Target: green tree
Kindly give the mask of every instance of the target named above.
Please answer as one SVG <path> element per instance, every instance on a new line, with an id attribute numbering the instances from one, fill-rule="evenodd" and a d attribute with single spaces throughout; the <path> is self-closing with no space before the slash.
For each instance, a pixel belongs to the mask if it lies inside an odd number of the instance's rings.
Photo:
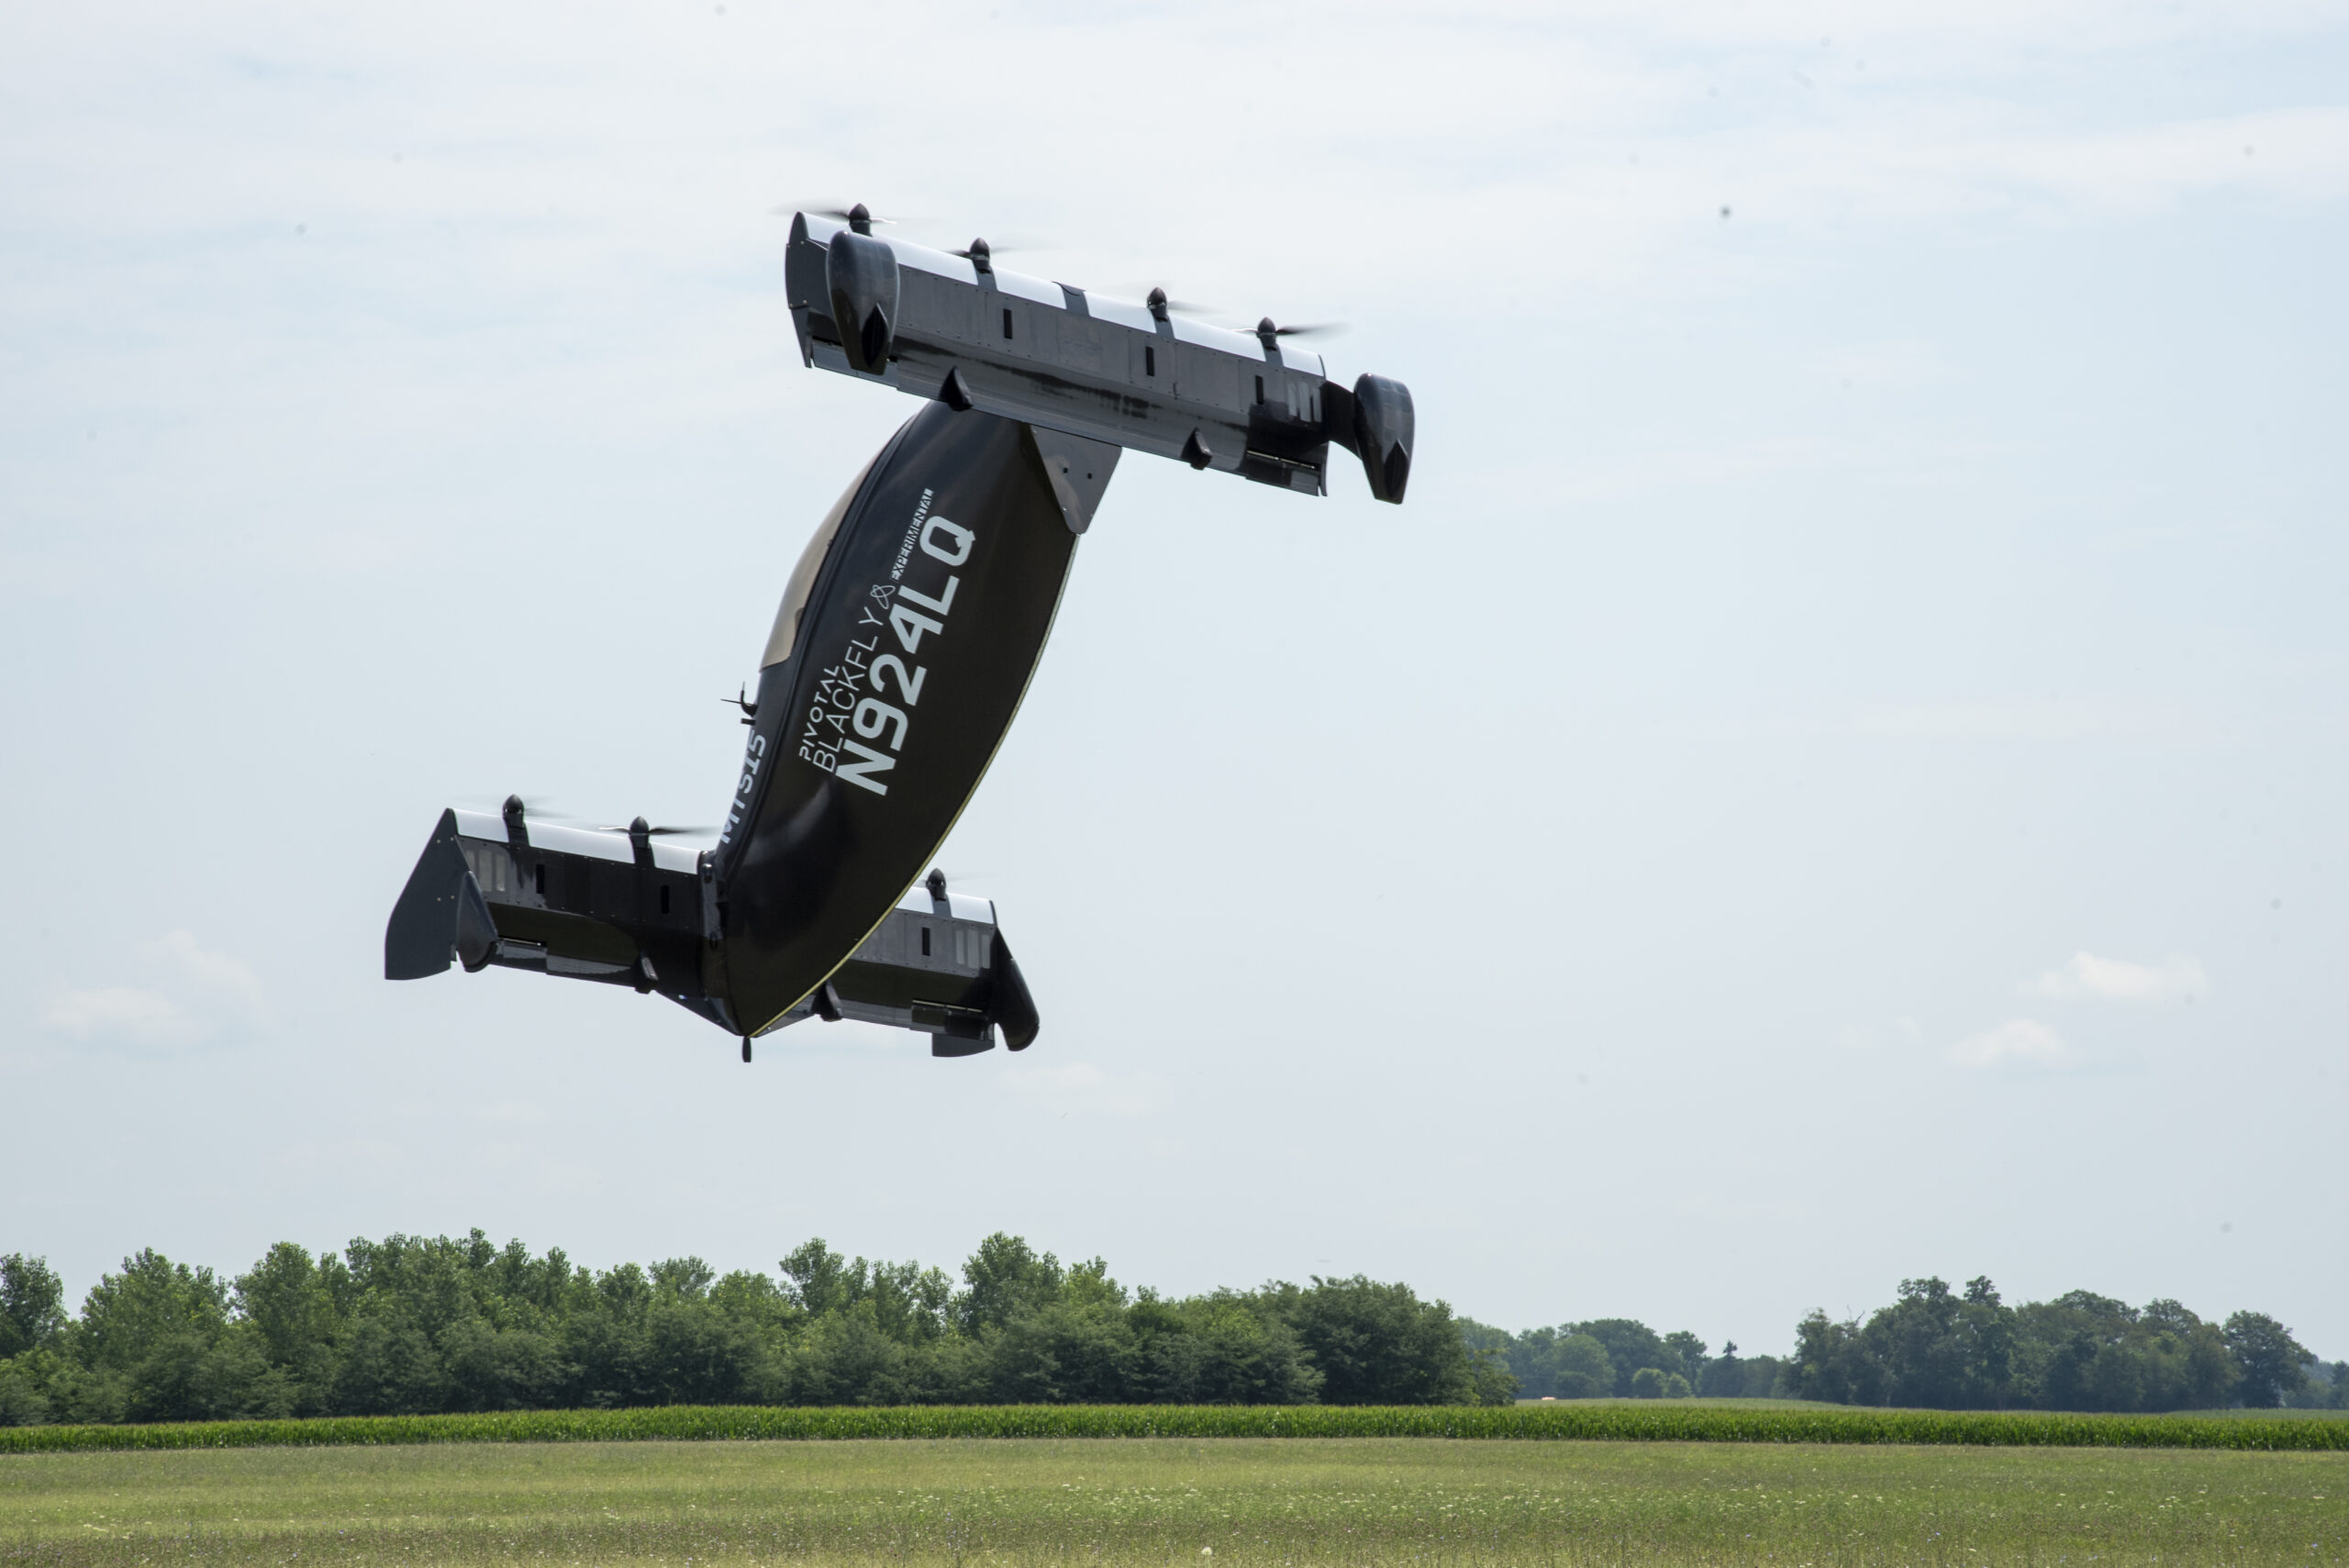
<path id="1" fill-rule="evenodd" d="M 19 1252 L 0 1256 L 0 1361 L 50 1344 L 66 1325 L 63 1283 L 42 1258 L 33 1258 Z"/>
<path id="2" fill-rule="evenodd" d="M 2232 1405 L 2239 1374 L 2219 1326 L 2205 1322 L 2176 1300 L 2163 1299 L 2150 1303 L 2137 1314 L 2136 1337 L 2142 1365 L 2143 1409 L 2219 1408 Z"/>
<path id="3" fill-rule="evenodd" d="M 1295 1330 L 1255 1299 L 1227 1290 L 1169 1304 L 1145 1290 L 1125 1313 L 1137 1342 L 1141 1397 L 1162 1403 L 1240 1404 L 1297 1404 L 1313 1401 L 1324 1382 Z"/>
<path id="4" fill-rule="evenodd" d="M 944 1379 L 935 1350 L 907 1345 L 881 1331 L 870 1302 L 818 1317 L 786 1347 L 770 1387 L 784 1403 L 812 1405 L 896 1405 L 954 1396 L 972 1396 L 969 1378 Z"/>
<path id="5" fill-rule="evenodd" d="M 228 1327 L 228 1287 L 207 1268 L 189 1268 L 148 1247 L 123 1260 L 121 1274 L 102 1274 L 83 1299 L 79 1347 L 85 1362 L 106 1371 L 129 1371 L 158 1357 L 189 1357 L 205 1352 Z M 161 1369 L 150 1369 L 150 1380 L 168 1380 Z"/>
<path id="6" fill-rule="evenodd" d="M 1141 1385 L 1141 1359 L 1136 1336 L 1120 1310 L 1100 1304 L 1052 1301 L 1016 1308 L 1008 1319 L 987 1331 L 981 1352 L 990 1397 L 1009 1403 L 1114 1403 L 1133 1399 Z"/>
<path id="7" fill-rule="evenodd" d="M 1776 1374 L 1787 1394 L 1848 1403 L 2113 1411 L 2152 1411 L 2225 1406 L 2242 1386 L 2246 1397 L 2291 1398 L 2308 1356 L 2281 1327 L 2260 1314 L 2238 1313 L 2222 1331 L 2174 1300 L 2155 1300 L 2141 1309 L 2090 1291 L 2074 1290 L 2051 1300 L 2009 1308 L 1987 1278 L 1970 1280 L 1962 1296 L 1931 1277 L 1901 1282 L 1898 1300 L 1859 1322 L 1834 1323 L 1817 1311 L 1798 1325 L 1795 1358 Z"/>
<path id="8" fill-rule="evenodd" d="M 1591 1334 L 1573 1333 L 1558 1339 L 1553 1362 L 1555 1396 L 1560 1398 L 1589 1398 L 1613 1396 L 1617 1384 L 1616 1371 L 1602 1342 Z"/>
<path id="9" fill-rule="evenodd" d="M 1595 1339 L 1604 1347 L 1616 1380 L 1609 1392 L 1617 1397 L 1632 1396 L 1631 1379 L 1639 1369 L 1653 1367 L 1664 1372 L 1680 1370 L 1680 1357 L 1643 1323 L 1634 1319 L 1593 1319 L 1571 1326 L 1571 1331 Z"/>
<path id="10" fill-rule="evenodd" d="M 1471 1398 L 1478 1406 L 1497 1407 L 1513 1404 L 1520 1392 L 1519 1380 L 1509 1370 L 1505 1352 L 1497 1349 L 1471 1351 Z"/>
<path id="11" fill-rule="evenodd" d="M 782 1261 L 784 1299 L 812 1317 L 845 1311 L 871 1300 L 876 1328 L 900 1342 L 933 1342 L 949 1329 L 949 1309 L 953 1298 L 951 1283 L 941 1270 L 910 1262 L 896 1264 L 856 1258 L 852 1262 L 832 1251 L 819 1239 L 813 1239 Z M 993 1238 L 989 1240 L 1009 1240 L 1022 1249 L 1026 1244 L 1008 1238 Z"/>
<path id="12" fill-rule="evenodd" d="M 782 1289 L 788 1301 L 813 1318 L 845 1307 L 850 1301 L 845 1256 L 830 1249 L 821 1238 L 812 1238 L 783 1259 L 779 1266 L 785 1282 Z"/>
<path id="13" fill-rule="evenodd" d="M 1513 1403 L 1528 1381 L 1516 1370 L 1521 1359 L 1514 1335 L 1464 1317 L 1454 1319 L 1463 1343 L 1470 1354 L 1475 1403 L 1492 1406 Z M 1540 1392 L 1547 1392 L 1550 1379 L 1544 1376 Z"/>
<path id="14" fill-rule="evenodd" d="M 709 1298 L 714 1307 L 764 1340 L 774 1340 L 794 1329 L 802 1317 L 774 1280 L 766 1275 L 747 1271 L 733 1271 L 721 1277 L 711 1288 Z"/>
<path id="15" fill-rule="evenodd" d="M 1708 1397 L 1740 1397 L 1745 1394 L 1747 1362 L 1738 1355 L 1736 1342 L 1731 1340 L 1724 1343 L 1722 1354 L 1707 1362 L 1703 1372 L 1696 1385 L 1697 1392 Z"/>
<path id="16" fill-rule="evenodd" d="M 1880 1381 L 1873 1367 L 1860 1352 L 1857 1320 L 1831 1321 L 1823 1309 L 1815 1309 L 1798 1323 L 1795 1350 L 1786 1374 L 1790 1395 L 1798 1398 L 1845 1404 L 1874 1404 Z"/>
<path id="17" fill-rule="evenodd" d="M 1447 1404 L 1469 1402 L 1475 1395 L 1474 1366 L 1446 1302 L 1420 1300 L 1408 1284 L 1377 1283 L 1359 1274 L 1349 1279 L 1315 1279 L 1308 1290 L 1286 1284 L 1269 1286 L 1264 1294 L 1298 1335 L 1323 1376 L 1322 1398 L 1333 1404 Z"/>
<path id="18" fill-rule="evenodd" d="M 951 1309 L 955 1325 L 965 1334 L 975 1336 L 986 1329 L 1002 1326 L 1021 1307 L 1039 1307 L 1059 1296 L 1064 1273 L 1061 1264 L 1051 1252 L 1038 1253 L 1022 1239 L 998 1231 L 985 1239 L 963 1266 L 965 1288 L 952 1298 Z"/>
<path id="19" fill-rule="evenodd" d="M 673 1301 L 698 1301 L 703 1299 L 717 1277 L 715 1272 L 699 1257 L 688 1257 L 655 1262 L 650 1273 L 652 1288 L 659 1298 Z"/>
<path id="20" fill-rule="evenodd" d="M 50 1403 L 42 1389 L 39 1370 L 32 1364 L 35 1352 L 25 1352 L 21 1360 L 15 1358 L 0 1359 L 0 1428 L 45 1424 L 50 1419 Z"/>
<path id="21" fill-rule="evenodd" d="M 1516 1335 L 1464 1317 L 1456 1318 L 1463 1341 L 1473 1358 L 1497 1355 L 1504 1369 L 1513 1377 L 1521 1395 L 1537 1398 L 1553 1393 L 1552 1361 L 1556 1335 L 1553 1329 L 1536 1329 Z"/>
<path id="22" fill-rule="evenodd" d="M 907 1343 L 935 1343 L 950 1331 L 949 1311 L 952 1297 L 952 1284 L 942 1270 L 909 1261 L 898 1263 L 874 1262 L 864 1275 L 861 1298 L 873 1301 L 876 1324 L 891 1337 Z M 864 1259 L 855 1260 L 858 1270 L 865 1270 Z"/>
<path id="23" fill-rule="evenodd" d="M 296 1413 L 315 1414 L 325 1408 L 335 1377 L 335 1342 L 342 1326 L 333 1285 L 340 1266 L 323 1267 L 304 1248 L 290 1242 L 278 1242 L 251 1269 L 233 1281 L 232 1296 L 238 1314 L 260 1335 L 267 1361 L 285 1374 Z"/>
<path id="24" fill-rule="evenodd" d="M 1941 1408 L 1991 1408 L 2004 1402 L 2009 1373 L 2010 1327 L 1996 1291 L 1987 1278 L 1976 1278 L 1961 1297 L 1938 1277 L 1901 1280 L 1897 1303 L 1874 1314 L 1859 1332 L 1854 1349 L 1881 1401 L 1893 1405 Z"/>
<path id="25" fill-rule="evenodd" d="M 440 1353 L 425 1332 L 404 1316 L 395 1303 L 373 1304 L 355 1317 L 340 1347 L 331 1401 L 337 1413 L 366 1415 L 429 1412 L 442 1408 L 449 1392 L 446 1370 Z"/>
<path id="26" fill-rule="evenodd" d="M 1506 1357 L 1517 1347 L 1518 1338 L 1500 1329 L 1461 1315 L 1454 1319 L 1464 1343 L 1473 1355 L 1481 1352 L 1495 1352 Z"/>
<path id="27" fill-rule="evenodd" d="M 1707 1342 L 1690 1331 L 1679 1330 L 1663 1336 L 1663 1343 L 1666 1353 L 1674 1358 L 1674 1364 L 1657 1363 L 1669 1373 L 1676 1373 L 1694 1386 L 1702 1374 L 1705 1366 L 1708 1348 Z"/>
<path id="28" fill-rule="evenodd" d="M 2246 1407 L 2273 1408 L 2303 1389 L 2308 1380 L 2307 1367 L 2317 1359 L 2296 1340 L 2285 1326 L 2266 1314 L 2240 1310 L 2228 1318 L 2222 1333 L 2240 1373 L 2240 1395 Z"/>
<path id="29" fill-rule="evenodd" d="M 184 1382 L 174 1379 L 167 1388 L 155 1388 L 134 1381 L 134 1404 L 144 1407 L 148 1418 L 246 1419 L 276 1419 L 295 1414 L 301 1393 L 294 1375 L 271 1362 L 264 1338 L 251 1323 L 240 1321 L 232 1324 L 185 1367 Z M 171 1363 L 174 1374 L 183 1363 Z"/>
<path id="30" fill-rule="evenodd" d="M 562 1341 L 554 1334 L 529 1327 L 500 1328 L 489 1318 L 474 1317 L 460 1320 L 446 1329 L 434 1351 L 446 1375 L 447 1403 L 451 1407 L 471 1412 L 557 1407 L 573 1402 L 568 1396 L 578 1370 L 564 1358 Z M 419 1391 L 430 1385 L 418 1379 Z"/>
<path id="31" fill-rule="evenodd" d="M 747 1402 L 760 1379 L 762 1349 L 753 1334 L 698 1296 L 656 1300 L 646 1314 L 642 1332 L 641 1392 L 649 1403 L 728 1404 Z"/>

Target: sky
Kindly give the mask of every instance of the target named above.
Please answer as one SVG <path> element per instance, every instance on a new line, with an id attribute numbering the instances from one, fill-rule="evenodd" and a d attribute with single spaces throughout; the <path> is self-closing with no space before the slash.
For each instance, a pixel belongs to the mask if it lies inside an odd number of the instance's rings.
<path id="1" fill-rule="evenodd" d="M 2276 0 L 1490 6 L 550 4 L 109 4 L 0 9 L 0 782 L 16 892 L 0 906 L 0 1249 L 47 1255 L 76 1296 L 138 1247 L 239 1272 L 271 1242 L 482 1229 L 599 1266 L 685 1254 L 763 1271 L 801 1240 L 952 1267 L 996 1229 L 1174 1293 L 1364 1272 L 1509 1329 L 1612 1315 L 1781 1352 L 1804 1312 L 1865 1313 L 1915 1275 L 2273 1313 L 2323 1355 L 2347 1357 L 2348 676 L 2348 13 Z M 719 820 L 743 736 L 733 709 L 807 533 L 913 402 L 799 365 L 782 287 L 789 211 L 859 200 L 936 246 L 987 236 L 1019 270 L 1132 299 L 1155 284 L 1230 320 L 1345 321 L 1327 361 L 1410 384 L 1421 438 L 1406 506 L 1378 506 L 1343 467 L 1319 501 L 1130 455 L 1107 494 L 1018 724 L 940 860 L 960 888 L 994 897 L 1045 1019 L 1029 1051 L 932 1061 L 919 1037 L 848 1024 L 796 1027 L 742 1066 L 733 1040 L 661 999 L 512 973 L 384 982 L 382 927 L 441 808 L 525 796 L 591 822 Z"/>

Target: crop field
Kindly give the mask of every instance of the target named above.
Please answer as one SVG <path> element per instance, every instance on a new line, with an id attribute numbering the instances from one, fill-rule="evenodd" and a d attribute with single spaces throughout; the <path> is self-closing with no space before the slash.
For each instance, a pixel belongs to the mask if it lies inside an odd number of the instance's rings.
<path id="1" fill-rule="evenodd" d="M 2242 1412 L 2219 1421 L 2205 1414 L 2115 1415 L 1871 1408 L 1774 1400 L 1594 1400 L 1493 1407 L 1042 1405 L 845 1407 L 670 1406 L 634 1408 L 0 1429 L 0 1454 L 70 1451 L 392 1444 L 885 1439 L 1432 1438 L 1507 1440 L 1606 1440 L 2349 1450 L 2349 1421 L 2332 1412 Z"/>
<path id="2" fill-rule="evenodd" d="M 1908 1562 L 1943 1568 L 2349 1562 L 2349 1453 L 2083 1448 L 1997 1448 L 1647 1442 L 1466 1442 L 1423 1439 L 1120 1440 L 524 1443 L 36 1453 L 0 1457 L 0 1566 L 183 1563 L 516 1564 L 668 1563 L 1469 1564 L 1734 1564 L 1763 1568 L 1846 1568 Z"/>

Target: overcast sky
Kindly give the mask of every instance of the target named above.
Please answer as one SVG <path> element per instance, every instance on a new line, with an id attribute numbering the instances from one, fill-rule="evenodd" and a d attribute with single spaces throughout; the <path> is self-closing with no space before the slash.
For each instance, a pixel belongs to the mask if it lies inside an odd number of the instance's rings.
<path id="1" fill-rule="evenodd" d="M 1867 1310 L 1911 1274 L 2274 1312 L 2326 1355 L 2349 1355 L 2345 1231 L 2349 399 L 2349 24 L 2338 6 L 2238 0 L 1405 6 L 596 5 L 122 4 L 0 9 L 0 787 L 13 863 L 0 920 L 0 1249 L 47 1254 L 78 1295 L 137 1246 L 238 1271 L 272 1241 L 482 1229 L 600 1265 L 684 1253 L 763 1270 L 801 1240 L 952 1266 L 996 1228 L 1173 1291 L 1366 1271 L 1510 1328 L 1616 1314 L 1778 1352 L 1806 1309 Z M 384 983 L 382 926 L 441 807 L 524 794 L 589 820 L 718 821 L 743 735 L 731 709 L 807 531 L 912 401 L 800 367 L 784 301 L 784 212 L 861 198 L 932 244 L 1027 240 L 1019 269 L 1132 298 L 1155 283 L 1229 315 L 1351 322 L 1326 357 L 1413 386 L 1421 439 L 1408 506 L 1378 506 L 1347 469 L 1318 501 L 1130 456 L 1085 543 L 1039 680 L 943 861 L 960 886 L 994 896 L 1046 1020 L 1030 1051 L 933 1062 L 918 1036 L 811 1023 L 739 1062 L 735 1041 L 669 1003 L 514 973 Z"/>

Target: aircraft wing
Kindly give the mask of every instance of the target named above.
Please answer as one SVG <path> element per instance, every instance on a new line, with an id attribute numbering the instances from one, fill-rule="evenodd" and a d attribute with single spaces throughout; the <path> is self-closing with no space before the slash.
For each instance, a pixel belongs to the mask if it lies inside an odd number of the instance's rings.
<path id="1" fill-rule="evenodd" d="M 1399 382 L 1366 373 L 1349 387 L 1330 380 L 1320 355 L 1286 341 L 1269 319 L 1252 334 L 1174 316 L 1158 290 L 1144 303 L 1120 301 L 998 268 L 976 243 L 968 256 L 941 251 L 804 213 L 795 215 L 786 261 L 786 293 L 805 362 L 933 399 L 1306 493 L 1325 494 L 1330 444 L 1357 453 L 1376 498 L 1399 504 L 1408 481 L 1415 423 L 1409 391 Z"/>

